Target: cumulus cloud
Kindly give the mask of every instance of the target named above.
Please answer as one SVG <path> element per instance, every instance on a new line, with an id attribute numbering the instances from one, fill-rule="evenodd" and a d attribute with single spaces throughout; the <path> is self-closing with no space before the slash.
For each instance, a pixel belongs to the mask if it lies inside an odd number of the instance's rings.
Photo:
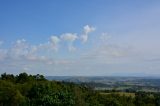
<path id="1" fill-rule="evenodd" d="M 78 37 L 76 33 L 66 33 L 61 35 L 61 39 L 68 42 L 68 50 L 71 51 L 75 51 L 77 49 L 73 46 L 73 42 L 77 39 L 78 39 Z"/>
<path id="2" fill-rule="evenodd" d="M 89 27 L 91 26 L 88 25 L 84 26 L 83 30 L 84 28 L 84 32 L 86 35 L 90 33 L 91 32 L 95 31 L 95 28 L 93 27 Z"/>
<path id="3" fill-rule="evenodd" d="M 4 63 L 7 69 L 7 66 L 11 65 L 10 67 L 15 67 L 19 68 L 19 66 L 22 67 L 26 65 L 27 64 L 47 64 L 52 62 L 53 64 L 54 62 L 54 60 L 50 58 L 50 57 L 45 54 L 46 52 L 43 48 L 44 52 L 45 53 L 38 53 L 41 52 L 40 49 L 43 49 L 38 46 L 40 45 L 29 45 L 27 41 L 24 39 L 19 39 L 21 40 L 17 40 L 10 48 L 6 49 L 0 49 L 0 62 Z M 51 43 L 57 43 L 57 40 L 56 42 L 53 40 L 56 40 L 52 37 L 53 42 Z M 14 64 L 16 65 L 13 66 L 13 64 Z"/>
<path id="4" fill-rule="evenodd" d="M 52 44 L 57 45 L 60 41 L 60 39 L 56 36 L 51 36 L 51 43 L 54 43 Z"/>
<path id="5" fill-rule="evenodd" d="M 0 62 L 6 64 L 6 70 L 8 66 L 11 66 L 8 68 L 14 68 L 20 70 L 19 68 L 23 68 L 27 70 L 26 65 L 32 66 L 34 67 L 28 67 L 31 69 L 35 69 L 33 68 L 38 66 L 38 67 L 42 65 L 45 66 L 45 65 L 49 66 L 56 65 L 64 65 L 73 64 L 72 59 L 67 59 L 71 56 L 67 57 L 63 57 L 61 56 L 62 59 L 59 58 L 61 54 L 61 49 L 59 52 L 59 49 L 67 48 L 69 52 L 70 51 L 74 51 L 78 49 L 79 45 L 76 46 L 74 45 L 75 41 L 81 41 L 86 42 L 88 39 L 88 34 L 94 31 L 96 29 L 93 27 L 88 26 L 90 25 L 86 25 L 83 29 L 83 35 L 78 34 L 74 33 L 66 33 L 56 36 L 55 35 L 51 36 L 50 37 L 48 41 L 40 44 L 34 45 L 31 44 L 24 39 L 19 39 L 14 42 L 10 47 L 11 48 L 1 49 L 0 47 Z M 2 43 L 4 42 L 0 41 L 0 45 L 4 44 Z M 67 56 L 69 55 L 71 54 L 67 54 Z M 74 59 L 73 60 L 74 62 Z M 1 65 L 2 67 L 2 64 Z"/>
<path id="6" fill-rule="evenodd" d="M 58 51 L 58 44 L 60 41 L 60 39 L 56 36 L 51 36 L 50 41 L 51 41 L 50 44 L 51 42 L 51 47 L 56 51 Z"/>
<path id="7" fill-rule="evenodd" d="M 17 46 L 19 44 L 23 44 L 27 41 L 24 39 L 20 39 L 16 41 Z"/>
<path id="8" fill-rule="evenodd" d="M 20 39 L 22 40 L 17 40 L 13 46 L 13 48 L 12 46 L 10 50 L 9 50 L 8 54 L 11 58 L 18 59 L 19 58 L 27 55 L 29 51 L 29 45 L 27 44 L 25 39 Z"/>
<path id="9" fill-rule="evenodd" d="M 81 39 L 83 43 L 87 42 L 88 38 L 88 34 L 96 30 L 95 29 L 94 27 L 89 27 L 91 26 L 87 25 L 85 27 L 84 25 L 83 31 L 84 29 L 84 34 L 81 35 L 80 38 Z"/>
<path id="10" fill-rule="evenodd" d="M 41 61 L 45 60 L 40 56 L 42 55 L 38 55 L 38 52 L 39 46 L 31 45 L 29 45 L 25 39 L 20 39 L 18 40 L 13 44 L 11 48 L 5 49 L 7 50 L 0 49 L 0 56 L 1 60 L 6 58 L 7 60 L 14 61 L 18 61 L 16 60 L 23 61 L 39 61 L 43 60 Z"/>
<path id="11" fill-rule="evenodd" d="M 19 59 L 26 56 L 29 52 L 29 48 L 28 44 L 27 44 L 25 39 L 21 39 L 19 40 L 18 40 L 13 44 L 11 48 L 5 49 L 0 49 L 0 60 L 3 60 L 7 58 L 8 59 Z"/>
<path id="12" fill-rule="evenodd" d="M 32 47 L 33 51 L 36 51 L 34 50 L 41 52 L 45 51 L 48 52 L 57 52 L 59 49 L 59 44 L 61 40 L 61 39 L 56 36 L 52 35 L 54 36 L 51 36 L 48 42 L 42 43 L 36 46 Z"/>
<path id="13" fill-rule="evenodd" d="M 76 33 L 64 33 L 66 34 L 62 34 L 61 37 L 62 40 L 71 42 L 75 41 L 78 37 Z"/>

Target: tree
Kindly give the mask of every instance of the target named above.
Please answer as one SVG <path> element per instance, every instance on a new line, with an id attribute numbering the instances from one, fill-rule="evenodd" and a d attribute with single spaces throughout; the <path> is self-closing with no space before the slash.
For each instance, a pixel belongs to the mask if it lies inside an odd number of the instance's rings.
<path id="1" fill-rule="evenodd" d="M 19 106 L 25 104 L 26 104 L 25 98 L 20 92 L 17 88 L 16 90 L 16 86 L 9 82 L 4 81 L 0 81 L 0 105 L 3 106 Z"/>
<path id="2" fill-rule="evenodd" d="M 28 81 L 29 81 L 29 79 L 28 74 L 24 72 L 25 73 L 20 73 L 17 77 L 16 82 L 20 83 L 24 83 Z"/>
<path id="3" fill-rule="evenodd" d="M 1 79 L 3 80 L 12 81 L 10 82 L 15 82 L 15 78 L 13 74 L 8 74 L 5 73 L 1 74 Z"/>

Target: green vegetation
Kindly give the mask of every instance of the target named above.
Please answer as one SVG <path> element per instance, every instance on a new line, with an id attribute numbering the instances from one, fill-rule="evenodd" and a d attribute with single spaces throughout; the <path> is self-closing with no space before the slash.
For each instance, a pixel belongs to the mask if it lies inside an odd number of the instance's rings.
<path id="1" fill-rule="evenodd" d="M 103 92 L 99 94 L 106 95 L 113 94 L 122 96 L 133 97 L 134 98 L 135 97 L 135 93 L 122 92 L 116 92 L 106 93 Z"/>
<path id="2" fill-rule="evenodd" d="M 90 87 L 85 86 L 87 85 L 70 83 L 65 82 L 51 81 L 46 80 L 44 76 L 39 74 L 35 75 L 29 75 L 25 73 L 22 73 L 16 76 L 9 74 L 5 73 L 1 75 L 0 80 L 0 106 L 160 106 L 160 94 L 158 93 L 136 92 L 132 93 L 128 92 L 128 93 L 123 92 L 109 91 L 111 92 L 97 91 L 94 90 Z"/>

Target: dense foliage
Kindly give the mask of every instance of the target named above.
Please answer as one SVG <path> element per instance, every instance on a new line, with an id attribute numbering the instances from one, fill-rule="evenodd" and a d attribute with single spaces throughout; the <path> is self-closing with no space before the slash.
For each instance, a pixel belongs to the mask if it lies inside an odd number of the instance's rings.
<path id="1" fill-rule="evenodd" d="M 137 92 L 136 91 L 134 96 L 120 95 L 118 93 L 112 92 L 107 93 L 105 92 L 99 91 L 95 91 L 85 85 L 76 84 L 63 82 L 53 81 L 49 81 L 45 79 L 43 75 L 38 75 L 40 74 L 34 75 L 29 75 L 25 73 L 22 73 L 16 76 L 9 74 L 5 73 L 1 75 L 0 80 L 0 106 L 160 106 L 160 94 L 158 93 L 153 93 Z"/>

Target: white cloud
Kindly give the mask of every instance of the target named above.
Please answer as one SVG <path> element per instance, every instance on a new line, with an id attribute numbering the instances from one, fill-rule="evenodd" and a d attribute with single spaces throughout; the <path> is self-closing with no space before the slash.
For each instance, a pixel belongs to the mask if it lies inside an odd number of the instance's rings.
<path id="1" fill-rule="evenodd" d="M 18 61 L 16 60 L 23 61 L 44 61 L 45 59 L 40 55 L 38 53 L 41 48 L 39 46 L 33 45 L 29 45 L 26 41 L 25 39 L 22 39 L 18 40 L 14 43 L 12 47 L 8 49 L 4 52 L 3 53 L 3 58 L 5 53 L 6 54 L 5 56 L 8 60 L 13 61 Z M 0 54 L 1 56 L 2 54 L 2 50 Z"/>
<path id="2" fill-rule="evenodd" d="M 51 36 L 48 42 L 42 43 L 36 46 L 32 47 L 33 51 L 36 51 L 34 50 L 41 52 L 45 52 L 43 51 L 48 52 L 57 52 L 59 49 L 59 44 L 61 40 L 61 39 L 56 36 Z"/>
<path id="3" fill-rule="evenodd" d="M 37 47 L 35 46 L 31 46 L 27 43 L 25 39 L 22 39 L 18 40 L 12 45 L 13 46 L 7 49 L 0 49 L 0 60 L 7 59 L 11 61 L 20 60 L 24 60 L 24 61 L 28 59 L 33 58 L 31 59 L 35 58 L 35 53 L 37 49 Z"/>
<path id="4" fill-rule="evenodd" d="M 84 29 L 84 34 L 81 35 L 80 38 L 81 39 L 83 43 L 87 42 L 88 38 L 88 34 L 96 30 L 95 29 L 94 27 L 89 27 L 91 26 L 87 25 L 85 27 L 84 25 L 83 31 Z"/>
<path id="5" fill-rule="evenodd" d="M 91 32 L 95 31 L 95 28 L 93 27 L 89 27 L 91 26 L 88 25 L 84 26 L 83 30 L 84 28 L 84 32 L 86 35 L 90 33 Z"/>
<path id="6" fill-rule="evenodd" d="M 78 39 L 78 37 L 76 33 L 72 34 L 74 33 L 66 33 L 61 35 L 61 39 L 68 42 L 68 50 L 71 51 L 75 51 L 77 49 L 73 46 L 73 42 L 77 39 Z"/>
<path id="7" fill-rule="evenodd" d="M 60 39 L 56 36 L 51 36 L 50 41 L 51 41 L 50 44 L 51 48 L 55 50 L 56 51 L 58 51 L 58 44 L 60 41 Z"/>
<path id="8" fill-rule="evenodd" d="M 11 58 L 18 59 L 19 58 L 27 55 L 29 51 L 29 46 L 26 42 L 26 40 L 22 39 L 21 40 L 17 40 L 15 44 L 14 44 L 12 48 L 11 46 L 11 48 L 8 53 L 8 54 Z"/>
<path id="9" fill-rule="evenodd" d="M 14 66 L 10 66 L 9 68 L 11 69 L 11 67 L 19 70 L 22 69 L 26 70 L 27 72 L 30 68 L 30 70 L 39 70 L 37 69 L 43 70 L 47 69 L 45 70 L 53 71 L 54 69 L 63 71 L 65 66 L 71 68 L 69 69 L 73 70 L 73 68 L 77 69 L 77 67 L 73 65 L 75 65 L 79 66 L 79 62 L 76 62 L 77 60 L 79 61 L 79 55 L 86 52 L 86 49 L 81 51 L 82 50 L 80 49 L 84 47 L 77 48 L 80 46 L 83 46 L 78 44 L 80 42 L 79 41 L 83 40 L 83 42 L 87 42 L 88 38 L 88 34 L 89 34 L 95 30 L 95 28 L 90 26 L 86 25 L 83 30 L 83 35 L 81 35 L 74 33 L 66 33 L 56 36 L 50 36 L 49 40 L 48 41 L 37 45 L 33 45 L 28 42 L 24 39 L 17 40 L 11 47 L 5 50 L 1 50 L 0 48 L 0 62 L 6 64 L 6 69 L 7 67 L 7 66 L 15 64 Z M 75 52 L 74 54 L 65 52 L 65 54 L 64 52 L 58 49 L 62 49 L 66 50 L 67 47 L 68 51 L 74 51 L 78 49 L 81 52 Z M 84 64 L 89 64 L 86 62 L 82 63 Z M 76 47 L 74 44 L 75 43 L 78 45 Z M 106 54 L 104 53 L 98 53 L 101 54 Z M 77 43 L 74 41 L 78 41 L 78 43 Z M 1 61 L 2 59 L 6 61 Z M 90 60 L 91 64 L 92 63 L 91 61 L 93 60 Z M 58 53 L 54 52 L 57 51 Z M 57 69 L 55 67 L 56 65 Z M 80 65 L 81 67 L 81 62 Z M 84 61 L 82 61 L 80 60 L 82 62 Z"/>
<path id="10" fill-rule="evenodd" d="M 52 44 L 57 45 L 60 41 L 60 39 L 56 36 L 51 36 L 51 43 L 54 43 Z"/>
<path id="11" fill-rule="evenodd" d="M 64 33 L 66 34 L 62 34 L 61 37 L 62 40 L 71 42 L 75 41 L 78 37 L 76 33 Z"/>
<path id="12" fill-rule="evenodd" d="M 16 43 L 17 44 L 23 44 L 27 41 L 24 39 L 19 39 L 21 40 L 17 40 Z"/>
<path id="13" fill-rule="evenodd" d="M 122 44 L 124 38 L 118 39 L 119 42 L 115 42 L 116 40 L 108 40 L 112 37 L 107 33 L 101 33 L 97 36 L 91 36 L 93 37 L 92 41 L 85 45 L 80 45 L 81 40 L 83 43 L 87 42 L 90 36 L 88 35 L 96 29 L 88 25 L 83 27 L 83 34 L 69 33 L 65 33 L 61 35 L 55 36 L 50 36 L 48 41 L 37 45 L 33 45 L 29 43 L 24 39 L 17 40 L 13 45 L 9 48 L 2 47 L 3 41 L 0 41 L 0 65 L 2 72 L 3 70 L 7 71 L 10 70 L 15 71 L 23 69 L 29 72 L 35 72 L 39 73 L 44 72 L 55 75 L 65 75 L 63 74 L 70 75 L 79 75 L 81 74 L 86 75 L 86 72 L 88 72 L 87 75 L 93 74 L 97 74 L 101 73 L 101 74 L 109 72 L 116 70 L 131 70 L 135 71 L 137 66 L 140 67 L 150 67 L 150 70 L 156 70 L 158 73 L 160 59 L 159 59 L 159 53 L 154 53 L 156 49 L 148 49 L 148 46 L 144 45 L 149 52 L 146 52 L 143 47 L 136 49 L 136 54 L 132 47 L 124 46 L 124 44 L 120 45 Z M 74 51 L 78 49 L 78 52 L 70 53 L 66 52 L 66 47 L 70 51 Z M 139 61 L 142 59 L 147 59 L 151 59 L 146 61 Z M 137 47 L 142 46 L 137 44 Z M 157 54 L 157 57 L 154 57 L 155 54 Z M 152 46 L 153 48 L 158 46 Z M 144 63 L 144 66 L 140 65 Z M 155 69 L 152 67 L 156 67 Z M 153 54 L 153 57 L 149 57 L 152 56 Z M 140 48 L 140 53 L 139 51 Z M 141 69 L 143 68 L 138 68 Z"/>

